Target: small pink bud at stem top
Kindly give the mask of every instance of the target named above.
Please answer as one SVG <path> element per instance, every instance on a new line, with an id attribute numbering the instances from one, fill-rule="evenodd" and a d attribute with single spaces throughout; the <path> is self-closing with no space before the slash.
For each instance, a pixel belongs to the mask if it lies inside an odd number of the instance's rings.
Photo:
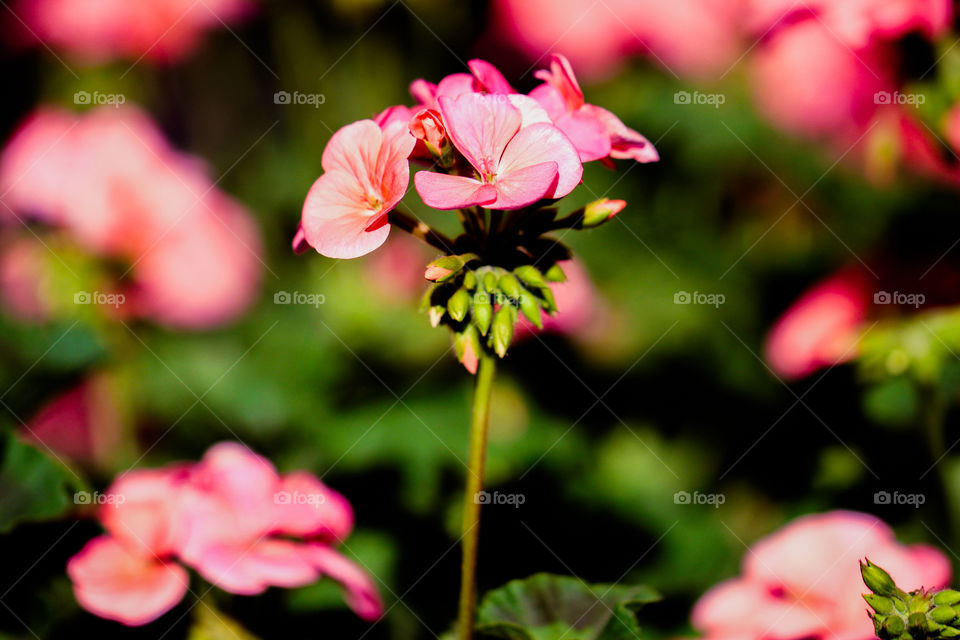
<path id="1" fill-rule="evenodd" d="M 592 228 L 604 223 L 611 219 L 626 207 L 627 202 L 623 200 L 617 200 L 602 198 L 586 205 L 584 211 L 582 228 Z"/>
<path id="2" fill-rule="evenodd" d="M 454 271 L 439 266 L 431 265 L 427 267 L 424 275 L 425 279 L 432 281 L 436 281 L 444 278 L 452 274 Z"/>
<path id="3" fill-rule="evenodd" d="M 424 142 L 431 154 L 438 156 L 441 155 L 441 150 L 446 137 L 446 131 L 440 113 L 432 109 L 422 109 L 411 118 L 409 125 L 410 130 L 414 137 Z"/>

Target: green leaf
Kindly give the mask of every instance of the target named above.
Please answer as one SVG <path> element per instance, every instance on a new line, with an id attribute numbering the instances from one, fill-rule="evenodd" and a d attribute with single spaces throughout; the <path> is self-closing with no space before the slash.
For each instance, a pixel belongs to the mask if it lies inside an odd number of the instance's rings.
<path id="1" fill-rule="evenodd" d="M 20 522 L 42 520 L 57 517 L 70 508 L 69 490 L 70 480 L 64 467 L 34 447 L 17 439 L 13 434 L 8 433 L 5 437 L 4 453 L 0 470 L 0 532 L 7 532 Z"/>
<path id="2" fill-rule="evenodd" d="M 639 637 L 640 630 L 635 615 L 642 605 L 659 600 L 659 594 L 647 587 L 600 584 L 590 585 L 575 578 L 548 574 L 537 574 L 523 580 L 516 580 L 486 595 L 478 610 L 478 629 L 501 634 L 486 636 L 519 640 L 551 640 L 561 636 L 569 640 L 622 640 Z M 524 631 L 523 635 L 516 631 L 518 627 Z"/>

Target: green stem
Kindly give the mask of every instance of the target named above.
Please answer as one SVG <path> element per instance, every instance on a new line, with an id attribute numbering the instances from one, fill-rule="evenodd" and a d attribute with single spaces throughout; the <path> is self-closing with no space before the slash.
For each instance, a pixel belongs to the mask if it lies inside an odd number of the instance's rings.
<path id="1" fill-rule="evenodd" d="M 458 614 L 458 640 L 470 640 L 472 636 L 476 598 L 476 575 L 481 503 L 479 499 L 484 481 L 490 410 L 496 361 L 492 355 L 485 352 L 480 355 L 479 367 L 476 379 L 470 434 L 469 464 L 465 488 L 462 533 L 462 560 L 461 587 Z"/>
<path id="2" fill-rule="evenodd" d="M 409 233 L 413 236 L 445 252 L 452 253 L 453 241 L 447 236 L 431 227 L 411 214 L 394 208 L 388 215 L 389 222 L 394 225 Z"/>

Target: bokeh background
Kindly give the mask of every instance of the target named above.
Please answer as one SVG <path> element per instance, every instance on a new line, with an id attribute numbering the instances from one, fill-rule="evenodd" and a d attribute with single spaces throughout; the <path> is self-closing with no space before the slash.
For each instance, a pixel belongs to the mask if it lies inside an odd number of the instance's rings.
<path id="1" fill-rule="evenodd" d="M 75 602 L 64 569 L 66 560 L 100 529 L 72 493 L 106 487 L 117 472 L 199 457 L 214 442 L 239 439 L 285 470 L 308 468 L 351 499 L 359 526 L 343 550 L 375 573 L 390 612 L 371 629 L 345 608 L 334 584 L 270 591 L 257 599 L 211 593 L 218 607 L 258 637 L 433 638 L 448 629 L 454 616 L 459 567 L 458 530 L 472 380 L 453 356 L 449 336 L 417 312 L 424 264 L 435 255 L 395 231 L 384 249 L 355 261 L 336 261 L 290 251 L 304 195 L 321 170 L 321 151 L 335 129 L 395 104 L 409 104 L 408 82 L 463 71 L 472 56 L 489 59 L 523 92 L 554 50 L 570 55 L 590 101 L 613 111 L 656 144 L 662 160 L 649 165 L 587 166 L 583 184 L 564 204 L 571 209 L 602 196 L 626 199 L 630 206 L 600 230 L 563 237 L 579 257 L 583 280 L 556 330 L 520 339 L 498 371 L 489 462 L 489 490 L 524 495 L 522 506 L 492 505 L 484 510 L 479 575 L 481 592 L 539 571 L 575 575 L 591 582 L 650 583 L 667 597 L 644 613 L 652 638 L 686 634 L 690 606 L 711 584 L 735 574 L 748 544 L 802 513 L 842 508 L 872 512 L 895 526 L 902 540 L 931 542 L 954 558 L 960 466 L 953 464 L 960 319 L 955 318 L 960 231 L 952 106 L 960 94 L 960 56 L 951 3 L 904 3 L 912 8 L 848 34 L 825 17 L 773 20 L 752 2 L 499 2 L 271 0 L 202 24 L 191 46 L 165 48 L 150 30 L 135 44 L 82 46 L 84 30 L 68 5 L 52 27 L 34 14 L 40 0 L 0 6 L 4 37 L 0 65 L 6 84 L 0 126 L 5 141 L 41 104 L 85 113 L 77 93 L 122 96 L 152 118 L 172 147 L 203 162 L 208 181 L 248 212 L 259 238 L 237 253 L 259 275 L 246 278 L 249 299 L 227 317 L 188 326 L 152 313 L 117 314 L 96 305 L 73 305 L 73 295 L 130 279 L 128 254 L 93 250 L 73 233 L 8 203 L 1 214 L 3 309 L 0 318 L 0 400 L 6 452 L 0 472 L 0 637 L 188 637 L 190 601 L 146 628 L 128 629 L 85 613 Z M 764 339 L 781 315 L 811 285 L 847 267 L 866 273 L 870 300 L 862 325 L 869 335 L 845 364 L 793 379 L 771 366 Z M 445 232 L 457 229 L 454 215 L 427 210 L 411 191 L 407 206 Z M 920 306 L 872 304 L 875 292 L 923 293 Z M 874 495 L 881 491 L 923 495 L 923 505 L 885 504 Z M 722 495 L 722 505 L 684 504 L 675 493 Z M 683 304 L 683 293 L 712 295 L 717 304 Z M 201 1 L 180 11 L 228 11 Z M 314 97 L 285 104 L 276 92 Z M 196 258 L 186 251 L 174 262 L 189 267 Z"/>

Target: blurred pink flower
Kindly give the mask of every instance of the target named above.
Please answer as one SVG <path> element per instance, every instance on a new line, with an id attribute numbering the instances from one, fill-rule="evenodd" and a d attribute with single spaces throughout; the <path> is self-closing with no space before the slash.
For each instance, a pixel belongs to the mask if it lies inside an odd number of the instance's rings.
<path id="1" fill-rule="evenodd" d="M 406 305 L 422 297 L 424 281 L 424 264 L 436 257 L 436 252 L 420 241 L 407 234 L 398 234 L 387 241 L 380 251 L 376 252 L 364 265 L 365 282 L 376 292 L 378 298 Z"/>
<path id="2" fill-rule="evenodd" d="M 118 478 L 105 494 L 97 514 L 108 534 L 94 539 L 69 561 L 68 569 L 79 603 L 94 614 L 134 626 L 152 621 L 176 605 L 188 589 L 188 577 L 181 563 L 193 568 L 214 585 L 232 593 L 254 596 L 271 586 L 294 587 L 310 584 L 326 574 L 342 583 L 348 604 L 363 618 L 371 621 L 382 614 L 382 604 L 371 577 L 332 548 L 349 535 L 353 525 L 353 511 L 344 497 L 307 472 L 297 472 L 280 477 L 268 461 L 236 443 L 221 443 L 211 448 L 200 463 L 172 465 L 164 469 L 131 471 Z"/>
<path id="3" fill-rule="evenodd" d="M 89 252 L 129 263 L 131 284 L 121 280 L 116 285 L 131 301 L 123 310 L 127 315 L 143 315 L 176 327 L 207 327 L 232 319 L 246 308 L 255 294 L 260 272 L 258 231 L 248 213 L 214 186 L 199 160 L 173 150 L 148 116 L 134 107 L 112 108 L 104 106 L 80 116 L 43 108 L 27 119 L 10 140 L 0 158 L 0 182 L 8 208 L 0 211 L 0 221 L 11 222 L 34 218 L 63 231 Z"/>
<path id="4" fill-rule="evenodd" d="M 479 174 L 480 178 L 419 171 L 415 176 L 416 189 L 427 205 L 439 209 L 455 209 L 476 205 L 499 209 L 514 209 L 529 205 L 542 198 L 558 198 L 567 195 L 580 182 L 582 167 L 577 152 L 567 137 L 555 126 L 546 122 L 537 122 L 525 126 L 523 110 L 502 96 L 474 93 L 455 98 L 439 97 L 440 108 L 449 138 Z"/>
<path id="5" fill-rule="evenodd" d="M 606 0 L 600 3 L 589 0 L 496 0 L 494 7 L 494 19 L 491 31 L 494 35 L 507 38 L 521 47 L 533 60 L 556 51 L 563 51 L 586 76 L 595 77 L 611 74 L 629 55 L 647 53 L 655 61 L 676 73 L 703 76 L 723 71 L 735 61 L 743 47 L 739 23 L 746 0 L 678 0 L 671 2 L 656 0 Z"/>
<path id="6" fill-rule="evenodd" d="M 73 57 L 88 63 L 103 63 L 115 58 L 146 59 L 157 62 L 176 61 L 189 54 L 197 47 L 204 31 L 235 21 L 252 11 L 254 5 L 248 0 L 135 0 L 19 0 L 14 9 L 23 22 L 28 36 L 37 42 L 66 52 Z"/>
<path id="7" fill-rule="evenodd" d="M 54 304 L 49 293 L 51 286 L 51 275 L 47 261 L 47 249 L 33 238 L 21 236 L 5 240 L 0 246 L 0 297 L 8 310 L 18 317 L 32 322 L 45 322 L 52 316 Z"/>
<path id="8" fill-rule="evenodd" d="M 820 368 L 855 358 L 858 354 L 857 341 L 871 301 L 872 290 L 863 274 L 853 270 L 844 270 L 817 284 L 801 296 L 778 320 L 767 338 L 765 348 L 766 359 L 773 372 L 786 378 L 800 378 Z"/>
<path id="9" fill-rule="evenodd" d="M 885 568 L 902 588 L 909 590 L 922 587 L 934 589 L 948 585 L 951 573 L 950 564 L 945 555 L 933 548 L 922 545 L 905 546 L 897 542 L 891 529 L 882 521 L 868 514 L 842 511 L 803 516 L 754 545 L 744 559 L 741 575 L 714 587 L 699 600 L 692 613 L 692 622 L 709 640 L 741 640 L 759 638 L 774 638 L 778 640 L 823 639 L 860 640 L 874 637 L 873 625 L 864 612 L 865 606 L 860 594 L 866 591 L 861 579 L 858 561 L 867 558 Z"/>
<path id="10" fill-rule="evenodd" d="M 323 255 L 334 258 L 354 258 L 371 252 L 384 243 L 389 233 L 388 215 L 405 194 L 409 181 L 409 158 L 417 140 L 409 132 L 409 118 L 403 122 L 395 122 L 383 131 L 374 120 L 362 120 L 343 127 L 333 135 L 324 150 L 321 162 L 324 172 L 311 187 L 304 204 L 301 223 L 305 241 Z"/>
<path id="11" fill-rule="evenodd" d="M 625 159 L 629 158 L 642 162 L 656 162 L 659 157 L 653 145 L 642 135 L 626 126 L 612 113 L 600 107 L 585 103 L 583 94 L 567 57 L 555 53 L 551 58 L 549 70 L 540 70 L 534 75 L 545 82 L 529 93 L 547 112 L 554 124 L 564 132 L 575 146 L 583 163 L 608 157 Z"/>
<path id="12" fill-rule="evenodd" d="M 120 397 L 109 374 L 99 373 L 89 376 L 77 386 L 57 396 L 42 407 L 28 422 L 22 433 L 24 438 L 73 461 L 98 464 L 107 462 L 124 447 L 126 437 Z"/>

